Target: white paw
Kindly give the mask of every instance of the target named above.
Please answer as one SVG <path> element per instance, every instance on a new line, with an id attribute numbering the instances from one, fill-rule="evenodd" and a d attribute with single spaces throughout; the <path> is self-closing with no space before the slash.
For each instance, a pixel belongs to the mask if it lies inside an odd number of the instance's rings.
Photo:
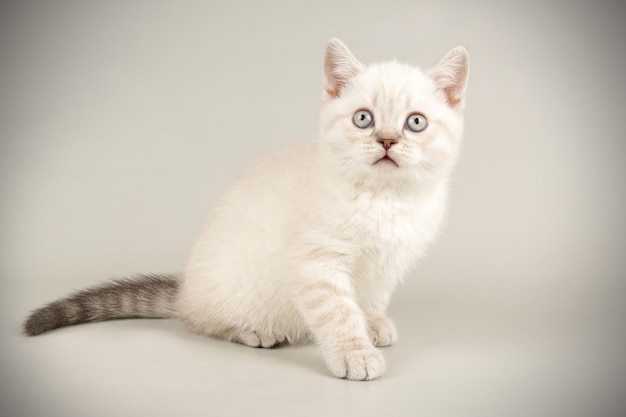
<path id="1" fill-rule="evenodd" d="M 385 365 L 384 358 L 381 352 L 372 347 L 363 349 L 334 352 L 327 356 L 327 363 L 332 373 L 339 378 L 346 378 L 352 380 L 371 380 L 377 378 L 383 374 L 385 370 Z"/>
<path id="2" fill-rule="evenodd" d="M 282 340 L 276 337 L 274 334 L 270 333 L 247 331 L 240 331 L 232 340 L 251 347 L 256 347 L 269 348 L 273 347 L 284 341 L 284 337 Z"/>
<path id="3" fill-rule="evenodd" d="M 385 347 L 391 345 L 397 341 L 397 331 L 395 326 L 389 317 L 381 317 L 369 321 L 370 337 L 375 347 Z"/>

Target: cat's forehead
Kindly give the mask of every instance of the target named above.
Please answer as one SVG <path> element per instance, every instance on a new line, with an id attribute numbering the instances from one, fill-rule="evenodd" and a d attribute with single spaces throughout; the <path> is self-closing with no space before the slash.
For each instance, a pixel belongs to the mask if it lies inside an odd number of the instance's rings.
<path id="1" fill-rule="evenodd" d="M 354 81 L 354 90 L 359 100 L 366 101 L 368 105 L 377 108 L 383 108 L 388 111 L 393 110 L 403 111 L 407 108 L 423 104 L 432 99 L 435 91 L 434 83 L 423 71 L 416 67 L 391 61 L 372 65 L 367 67 Z"/>

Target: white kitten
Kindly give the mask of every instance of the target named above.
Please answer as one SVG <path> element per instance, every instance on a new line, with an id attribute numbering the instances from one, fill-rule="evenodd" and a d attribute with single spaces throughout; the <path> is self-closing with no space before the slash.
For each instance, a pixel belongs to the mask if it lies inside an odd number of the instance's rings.
<path id="1" fill-rule="evenodd" d="M 318 344 L 332 373 L 338 377 L 364 381 L 381 376 L 386 365 L 378 347 L 391 345 L 397 338 L 395 326 L 385 313 L 393 289 L 420 256 L 439 228 L 444 212 L 448 181 L 456 160 L 461 140 L 464 97 L 468 74 L 468 53 L 462 46 L 452 50 L 429 72 L 394 62 L 363 66 L 340 40 L 332 39 L 327 45 L 324 68 L 325 88 L 318 141 L 268 159 L 232 186 L 209 217 L 209 221 L 190 253 L 182 276 L 147 275 L 88 289 L 51 303 L 34 312 L 23 326 L 29 336 L 76 323 L 127 317 L 173 317 L 181 319 L 192 331 L 256 347 L 270 347 L 286 341 L 292 343 L 313 341 Z"/>

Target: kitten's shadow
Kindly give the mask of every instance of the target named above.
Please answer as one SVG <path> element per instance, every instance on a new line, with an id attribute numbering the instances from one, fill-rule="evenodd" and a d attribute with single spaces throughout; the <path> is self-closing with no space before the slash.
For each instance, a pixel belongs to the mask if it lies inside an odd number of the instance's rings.
<path id="1" fill-rule="evenodd" d="M 210 353 L 211 357 L 223 356 L 226 361 L 250 360 L 256 362 L 272 362 L 281 368 L 300 369 L 325 377 L 331 380 L 336 380 L 327 368 L 318 346 L 311 344 L 293 344 L 283 343 L 271 348 L 255 348 L 240 344 L 224 341 L 201 335 L 186 330 L 182 324 L 174 320 L 168 320 L 167 330 L 174 334 L 186 343 L 196 348 L 200 346 L 202 352 Z M 425 342 L 420 343 L 421 348 L 417 349 L 411 344 L 411 340 L 405 340 L 399 344 L 389 347 L 381 348 L 387 363 L 387 371 L 384 379 L 392 379 L 401 374 L 406 364 L 419 361 L 421 349 L 428 349 Z M 163 321 L 150 321 L 150 328 L 155 329 L 164 329 Z"/>
<path id="2" fill-rule="evenodd" d="M 200 346 L 213 354 L 228 356 L 228 360 L 237 360 L 236 356 L 241 355 L 241 360 L 246 358 L 256 361 L 269 361 L 292 368 L 303 368 L 323 376 L 332 377 L 325 365 L 323 359 L 316 346 L 312 344 L 304 345 L 283 343 L 270 348 L 256 348 L 236 343 L 220 340 L 188 331 L 182 324 L 174 320 L 168 320 L 167 330 L 174 334 L 180 339 L 191 345 Z M 162 324 L 156 322 L 150 323 L 150 327 L 156 330 L 158 328 L 165 329 Z"/>
<path id="3" fill-rule="evenodd" d="M 208 356 L 211 361 L 221 357 L 225 362 L 230 361 L 237 363 L 248 361 L 261 364 L 271 362 L 284 370 L 300 369 L 330 379 L 335 380 L 326 366 L 318 347 L 313 344 L 304 345 L 283 343 L 271 348 L 255 348 L 235 343 L 224 341 L 193 333 L 186 329 L 182 323 L 176 320 L 143 320 L 125 319 L 121 320 L 93 323 L 89 323 L 89 328 L 103 327 L 97 331 L 120 342 L 127 338 L 137 338 L 139 334 L 168 337 L 173 337 L 183 343 L 174 348 L 178 350 L 184 345 L 182 354 L 189 354 L 197 360 L 205 360 Z M 395 346 L 383 349 L 388 367 L 385 379 L 393 378 L 400 369 L 401 364 L 411 363 L 419 359 L 419 349 L 409 348 L 410 341 L 404 340 L 406 346 Z M 71 328 L 56 329 L 48 334 L 66 331 L 77 331 L 84 325 L 78 325 Z M 15 334 L 19 333 L 19 329 L 15 328 Z M 422 349 L 427 348 L 422 341 Z"/>
<path id="4" fill-rule="evenodd" d="M 307 345 L 292 345 L 285 343 L 267 350 L 267 354 L 263 355 L 276 362 L 289 365 L 291 367 L 305 368 L 319 375 L 332 378 L 325 364 L 317 346 L 311 344 Z"/>

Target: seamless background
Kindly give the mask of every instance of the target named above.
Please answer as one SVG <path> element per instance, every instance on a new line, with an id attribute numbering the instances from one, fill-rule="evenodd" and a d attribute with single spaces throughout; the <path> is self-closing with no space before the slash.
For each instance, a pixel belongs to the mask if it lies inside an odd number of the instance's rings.
<path id="1" fill-rule="evenodd" d="M 626 107 L 624 6 L 619 2 L 595 1 L 368 1 L 264 2 L 132 1 L 57 1 L 2 2 L 0 14 L 0 412 L 4 416 L 120 416 L 294 415 L 311 416 L 626 416 L 625 253 L 626 190 L 624 116 Z M 274 150 L 316 137 L 323 56 L 326 40 L 334 35 L 344 40 L 364 63 L 394 58 L 427 68 L 458 43 L 468 47 L 471 57 L 464 150 L 455 177 L 448 221 L 438 243 L 396 293 L 390 311 L 400 330 L 399 344 L 385 350 L 388 370 L 383 379 L 365 384 L 332 379 L 314 346 L 256 350 L 191 335 L 174 321 L 129 320 L 69 328 L 31 339 L 20 336 L 20 325 L 29 310 L 74 289 L 138 272 L 177 272 L 208 208 L 222 190 L 256 160 Z"/>

